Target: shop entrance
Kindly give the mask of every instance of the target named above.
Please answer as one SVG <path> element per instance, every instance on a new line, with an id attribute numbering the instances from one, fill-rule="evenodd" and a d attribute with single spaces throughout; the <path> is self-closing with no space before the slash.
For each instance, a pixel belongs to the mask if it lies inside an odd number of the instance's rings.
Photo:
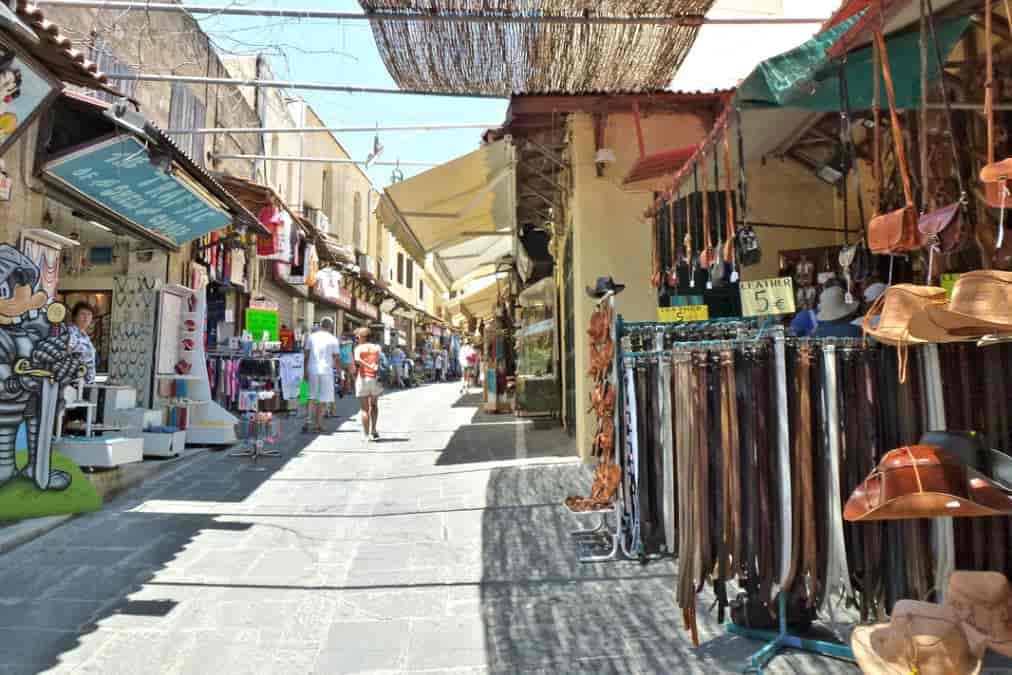
<path id="1" fill-rule="evenodd" d="M 111 312 L 112 292 L 107 290 L 76 290 L 74 291 L 58 291 L 56 295 L 56 301 L 65 305 L 68 310 L 68 321 L 70 317 L 69 312 L 78 302 L 84 302 L 90 305 L 94 310 L 94 318 L 89 332 L 89 336 L 96 350 L 96 371 L 100 373 L 108 372 L 108 365 L 111 329 Z"/>

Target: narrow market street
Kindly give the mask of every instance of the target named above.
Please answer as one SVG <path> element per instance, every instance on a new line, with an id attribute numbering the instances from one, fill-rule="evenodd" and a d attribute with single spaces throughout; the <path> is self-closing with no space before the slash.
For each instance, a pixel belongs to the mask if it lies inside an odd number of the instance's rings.
<path id="1" fill-rule="evenodd" d="M 400 672 L 689 673 L 740 672 L 744 657 L 760 645 L 725 635 L 709 612 L 700 612 L 700 650 L 692 650 L 673 599 L 676 570 L 674 562 L 578 564 L 567 533 L 578 525 L 559 504 L 566 494 L 583 492 L 590 481 L 563 432 L 512 417 L 479 413 L 477 390 L 462 398 L 455 383 L 386 394 L 381 400 L 381 443 L 365 443 L 352 414 L 354 400 L 340 401 L 339 431 L 318 437 L 299 434 L 296 420 L 287 420 L 279 459 L 262 460 L 261 471 L 225 453 L 207 453 L 119 498 L 99 513 L 85 515 L 0 558 L 0 673 L 178 674 Z M 800 654 L 776 658 L 769 673 L 857 672 L 845 664 Z"/>

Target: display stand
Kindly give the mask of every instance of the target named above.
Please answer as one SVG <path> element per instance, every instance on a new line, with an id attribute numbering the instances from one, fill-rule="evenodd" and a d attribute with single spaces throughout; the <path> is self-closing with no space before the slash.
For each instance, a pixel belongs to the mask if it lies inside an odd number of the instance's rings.
<path id="1" fill-rule="evenodd" d="M 186 444 L 209 445 L 229 445 L 237 442 L 236 429 L 239 420 L 211 398 L 205 350 L 206 290 L 194 290 L 178 285 L 170 284 L 163 287 L 159 311 L 159 325 L 156 350 L 158 379 L 186 383 L 187 415 Z M 179 360 L 190 364 L 188 373 L 182 374 L 170 371 Z"/>
<path id="2" fill-rule="evenodd" d="M 579 512 L 569 509 L 573 515 L 581 517 L 598 517 L 598 523 L 593 528 L 573 530 L 570 534 L 574 538 L 578 551 L 578 561 L 587 563 L 616 561 L 623 558 L 622 548 L 623 532 L 623 504 L 620 488 L 612 502 L 612 506 L 606 509 Z M 610 333 L 615 349 L 611 370 L 612 386 L 618 386 L 619 378 L 620 349 L 615 317 L 615 292 L 610 292 L 598 302 L 608 302 L 612 318 Z M 620 429 L 620 406 L 617 399 L 613 414 L 616 439 L 614 452 L 619 452 L 618 440 L 621 436 Z M 615 525 L 613 529 L 608 523 L 608 514 L 615 514 Z M 607 551 L 603 553 L 594 551 Z"/>

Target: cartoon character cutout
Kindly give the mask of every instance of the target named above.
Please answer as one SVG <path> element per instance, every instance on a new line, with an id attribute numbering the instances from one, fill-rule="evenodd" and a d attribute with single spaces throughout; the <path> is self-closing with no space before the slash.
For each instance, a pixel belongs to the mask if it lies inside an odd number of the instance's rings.
<path id="1" fill-rule="evenodd" d="M 15 114 L 7 110 L 8 106 L 21 95 L 22 76 L 21 69 L 15 66 L 15 54 L 0 49 L 0 142 L 2 142 L 15 131 L 18 125 L 18 120 Z"/>
<path id="2" fill-rule="evenodd" d="M 68 473 L 52 469 L 52 439 L 63 387 L 81 378 L 82 364 L 78 355 L 68 351 L 68 341 L 63 321 L 66 309 L 60 304 L 49 304 L 49 295 L 42 289 L 40 270 L 34 262 L 12 246 L 0 244 L 0 486 L 19 476 L 31 479 L 40 490 L 64 490 L 70 485 L 71 477 Z M 17 432 L 23 420 L 26 426 L 28 442 L 28 464 L 18 472 L 15 461 L 15 447 Z"/>

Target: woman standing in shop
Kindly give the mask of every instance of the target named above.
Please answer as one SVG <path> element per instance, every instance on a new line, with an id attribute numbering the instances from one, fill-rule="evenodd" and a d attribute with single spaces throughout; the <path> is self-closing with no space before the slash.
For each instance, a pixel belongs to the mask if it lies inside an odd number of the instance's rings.
<path id="1" fill-rule="evenodd" d="M 71 316 L 71 324 L 69 328 L 69 351 L 78 355 L 87 369 L 84 381 L 89 384 L 94 383 L 96 372 L 96 350 L 88 334 L 94 319 L 94 310 L 90 304 L 82 301 L 75 304 L 72 309 Z"/>

